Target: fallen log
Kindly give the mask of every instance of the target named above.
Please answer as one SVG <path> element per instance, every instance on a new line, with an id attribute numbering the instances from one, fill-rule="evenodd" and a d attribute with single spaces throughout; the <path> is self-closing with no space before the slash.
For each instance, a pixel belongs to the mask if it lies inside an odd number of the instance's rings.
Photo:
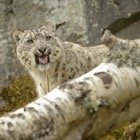
<path id="1" fill-rule="evenodd" d="M 88 73 L 80 77 L 69 82 L 65 83 L 52 91 L 45 96 L 26 106 L 6 116 L 0 117 L 0 140 L 41 140 L 84 140 L 97 139 L 106 133 L 111 129 L 121 125 L 127 122 L 131 122 L 139 118 L 140 114 L 139 108 L 140 106 L 140 61 L 139 57 L 140 53 L 140 40 L 124 40 L 117 38 L 108 31 L 106 31 L 102 39 L 103 42 L 108 46 L 110 50 L 107 57 L 105 61 L 107 63 L 103 63 Z"/>

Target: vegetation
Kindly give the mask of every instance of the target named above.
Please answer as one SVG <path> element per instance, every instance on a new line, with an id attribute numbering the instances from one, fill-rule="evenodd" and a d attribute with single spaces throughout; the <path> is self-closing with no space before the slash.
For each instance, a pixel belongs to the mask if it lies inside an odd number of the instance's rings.
<path id="1" fill-rule="evenodd" d="M 34 84 L 29 75 L 27 74 L 23 74 L 22 76 L 17 78 L 13 80 L 9 86 L 2 89 L 0 95 L 4 100 L 6 103 L 6 105 L 4 107 L 0 108 L 0 115 L 2 115 L 8 112 L 13 111 L 24 106 L 32 101 L 36 98 L 36 94 Z"/>

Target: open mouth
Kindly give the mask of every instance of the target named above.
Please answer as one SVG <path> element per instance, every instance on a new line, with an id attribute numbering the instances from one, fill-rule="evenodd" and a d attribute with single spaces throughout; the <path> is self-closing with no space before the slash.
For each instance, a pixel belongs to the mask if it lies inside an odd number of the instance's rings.
<path id="1" fill-rule="evenodd" d="M 44 55 L 40 56 L 35 55 L 35 60 L 37 65 L 48 65 L 46 64 L 50 63 L 50 59 L 48 55 Z"/>

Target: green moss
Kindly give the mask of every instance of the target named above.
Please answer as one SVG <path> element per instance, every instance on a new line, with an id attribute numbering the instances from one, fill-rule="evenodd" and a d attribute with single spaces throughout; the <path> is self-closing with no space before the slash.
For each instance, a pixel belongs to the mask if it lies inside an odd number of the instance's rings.
<path id="1" fill-rule="evenodd" d="M 6 105 L 4 107 L 0 108 L 0 115 L 2 115 L 8 112 L 13 111 L 24 106 L 34 100 L 36 97 L 35 87 L 33 82 L 29 75 L 27 74 L 23 74 L 21 77 L 14 79 L 8 87 L 3 88 L 0 94 L 1 98 L 2 97 L 6 103 Z"/>

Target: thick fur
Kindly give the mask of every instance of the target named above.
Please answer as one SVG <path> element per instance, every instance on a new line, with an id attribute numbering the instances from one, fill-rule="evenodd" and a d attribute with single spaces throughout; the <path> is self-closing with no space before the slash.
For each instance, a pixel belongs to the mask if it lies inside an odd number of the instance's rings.
<path id="1" fill-rule="evenodd" d="M 104 55 L 108 50 L 105 46 L 101 45 L 97 47 L 81 47 L 80 45 L 68 42 L 62 42 L 50 31 L 45 27 L 44 26 L 36 30 L 27 30 L 23 32 L 17 31 L 14 32 L 13 37 L 15 39 L 16 43 L 16 52 L 17 56 L 23 65 L 26 67 L 33 78 L 35 82 L 37 89 L 39 97 L 43 96 L 44 95 L 62 83 L 80 76 L 81 75 L 89 71 L 101 63 L 104 56 Z M 40 51 L 38 51 L 42 49 L 45 49 L 44 54 L 48 56 L 50 62 L 46 64 L 42 65 L 37 64 L 36 59 L 36 55 L 39 56 L 41 55 Z"/>

